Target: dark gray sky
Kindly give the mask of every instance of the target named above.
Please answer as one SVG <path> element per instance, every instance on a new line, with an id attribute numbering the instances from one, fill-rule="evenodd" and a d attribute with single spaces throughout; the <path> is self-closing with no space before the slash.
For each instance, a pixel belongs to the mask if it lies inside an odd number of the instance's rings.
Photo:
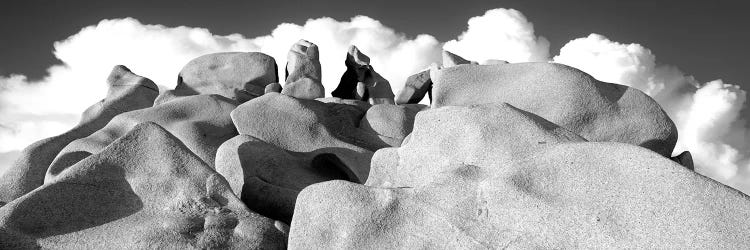
<path id="1" fill-rule="evenodd" d="M 608 0 L 586 1 L 485 1 L 469 0 L 365 1 L 357 2 L 349 0 L 323 1 L 301 1 L 285 0 L 263 1 L 210 1 L 206 0 L 134 1 L 63 1 L 11 0 L 0 3 L 0 76 L 15 73 L 25 74 L 34 79 L 43 76 L 47 67 L 57 62 L 52 53 L 53 43 L 76 33 L 83 27 L 97 23 L 102 19 L 133 17 L 146 24 L 179 25 L 208 28 L 212 33 L 222 35 L 237 33 L 252 37 L 269 34 L 280 22 L 302 23 L 309 18 L 328 16 L 340 20 L 346 20 L 358 14 L 369 16 L 411 37 L 421 33 L 431 34 L 441 41 L 453 39 L 466 29 L 466 22 L 471 17 L 481 15 L 487 10 L 495 8 L 514 8 L 524 13 L 535 26 L 536 34 L 546 36 L 551 42 L 551 55 L 556 55 L 567 41 L 593 33 L 599 33 L 615 41 L 626 43 L 639 43 L 652 50 L 657 55 L 657 62 L 675 65 L 703 82 L 719 78 L 729 83 L 739 84 L 750 90 L 750 62 L 747 58 L 750 44 L 750 16 L 743 1 L 622 1 Z"/>

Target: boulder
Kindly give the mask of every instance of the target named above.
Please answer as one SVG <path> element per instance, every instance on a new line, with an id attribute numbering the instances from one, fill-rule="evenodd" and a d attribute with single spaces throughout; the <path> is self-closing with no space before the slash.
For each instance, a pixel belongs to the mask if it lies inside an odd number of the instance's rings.
<path id="1" fill-rule="evenodd" d="M 155 83 L 148 79 L 132 73 L 127 67 L 119 65 L 114 67 L 107 79 L 108 91 L 105 98 L 89 107 L 82 115 L 81 120 L 74 128 L 60 135 L 38 141 L 25 148 L 20 154 L 17 160 L 0 177 L 0 201 L 9 202 L 27 193 L 43 184 L 45 173 L 57 154 L 72 141 L 89 136 L 103 127 L 114 117 L 122 113 L 152 106 L 159 92 Z"/>
<path id="2" fill-rule="evenodd" d="M 314 44 L 305 40 L 300 40 L 292 46 L 287 56 L 286 77 L 286 83 L 281 93 L 287 95 L 303 99 L 310 99 L 323 98 L 325 95 L 324 87 L 321 82 L 321 66 L 319 60 L 319 54 L 318 47 Z"/>
<path id="3" fill-rule="evenodd" d="M 228 183 L 234 192 L 250 209 L 270 218 L 290 223 L 297 195 L 303 188 L 313 184 L 325 181 L 338 179 L 356 181 L 356 176 L 333 155 L 325 153 L 288 151 L 248 135 L 239 135 L 224 143 L 218 150 L 216 160 L 216 171 L 227 178 Z"/>
<path id="4" fill-rule="evenodd" d="M 205 94 L 218 94 L 241 103 L 264 94 L 264 90 L 267 84 L 278 82 L 277 67 L 275 60 L 271 56 L 258 52 L 224 52 L 204 55 L 196 58 L 187 63 L 180 71 L 175 89 L 161 94 L 155 104 L 161 104 L 182 96 Z"/>
<path id="5" fill-rule="evenodd" d="M 418 104 L 426 96 L 424 95 L 429 95 L 430 100 L 432 100 L 432 82 L 430 78 L 430 68 L 408 77 L 403 87 L 396 98 L 395 103 L 398 104 Z M 431 68 L 437 69 L 436 65 Z"/>
<path id="6" fill-rule="evenodd" d="M 694 170 L 694 164 L 693 160 L 692 155 L 689 151 L 685 151 L 674 157 L 671 157 L 672 160 L 681 165 L 691 170 Z"/>
<path id="7" fill-rule="evenodd" d="M 87 137 L 73 141 L 61 151 L 50 166 L 45 181 L 49 181 L 64 170 L 90 155 L 98 153 L 118 138 L 126 133 L 139 123 L 148 122 L 155 122 L 172 133 L 205 162 L 212 167 L 217 149 L 225 141 L 237 135 L 237 131 L 233 125 L 229 114 L 238 105 L 235 101 L 219 95 L 197 95 L 183 97 L 160 105 L 124 113 L 115 117 L 107 126 Z"/>
<path id="8" fill-rule="evenodd" d="M 72 166 L 54 180 L 0 208 L 0 235 L 5 234 L 0 246 L 22 246 L 32 240 L 39 247 L 47 249 L 214 249 L 218 248 L 283 249 L 286 243 L 283 223 L 261 216 L 248 209 L 231 191 L 226 181 L 176 138 L 155 123 L 141 123 L 101 151 Z"/>
<path id="9" fill-rule="evenodd" d="M 352 178 L 361 181 L 366 181 L 370 158 L 373 152 L 381 148 L 400 145 L 406 135 L 410 134 L 414 116 L 427 106 L 422 105 L 412 105 L 398 106 L 391 104 L 382 104 L 371 106 L 365 102 L 336 98 L 309 100 L 299 99 L 275 93 L 269 93 L 239 106 L 230 114 L 239 134 L 249 135 L 285 150 L 295 152 L 315 152 L 315 154 L 332 154 L 339 158 L 353 174 Z"/>
<path id="10" fill-rule="evenodd" d="M 568 130 L 529 112 L 501 103 L 431 109 L 419 113 L 409 139 L 399 148 L 380 149 L 373 159 L 370 177 L 365 185 L 341 181 L 330 181 L 311 185 L 299 193 L 289 236 L 289 249 L 331 248 L 384 249 L 423 248 L 434 249 L 514 248 L 595 248 L 600 249 L 623 248 L 713 248 L 742 249 L 750 246 L 746 240 L 750 234 L 750 197 L 687 169 L 662 156 L 644 148 L 618 142 L 589 142 Z"/>
<path id="11" fill-rule="evenodd" d="M 496 102 L 505 102 L 524 110 L 531 112 L 580 135 L 590 141 L 613 142 L 623 142 L 648 148 L 666 157 L 670 157 L 677 139 L 677 130 L 673 122 L 653 99 L 637 89 L 617 84 L 602 82 L 579 70 L 565 65 L 552 63 L 516 63 L 492 65 L 462 65 L 430 71 L 430 78 L 433 82 L 432 91 L 434 99 L 431 104 L 432 108 L 454 105 L 465 106 Z"/>
<path id="12" fill-rule="evenodd" d="M 354 175 L 357 181 L 366 181 L 371 156 L 375 150 L 390 146 L 381 140 L 374 131 L 359 128 L 360 121 L 370 107 L 365 103 L 358 105 L 339 103 L 326 103 L 315 100 L 299 99 L 275 93 L 269 93 L 239 106 L 230 114 L 239 134 L 249 135 L 285 150 L 297 152 L 314 152 L 319 155 L 325 153 L 335 155 L 345 164 Z"/>
<path id="13" fill-rule="evenodd" d="M 346 57 L 345 64 L 347 68 L 341 79 L 340 83 L 335 90 L 331 93 L 333 97 L 348 99 L 352 99 L 370 102 L 372 104 L 379 104 L 381 103 L 394 104 L 394 95 L 388 81 L 376 72 L 370 64 L 370 58 L 360 52 L 356 46 L 352 45 L 349 49 Z"/>
<path id="14" fill-rule="evenodd" d="M 445 67 L 450 67 L 465 64 L 477 64 L 476 62 L 472 62 L 463 58 L 463 57 L 457 55 L 443 49 L 442 54 L 442 66 Z"/>
<path id="15" fill-rule="evenodd" d="M 428 108 L 428 106 L 419 104 L 406 104 L 402 105 L 384 104 L 378 104 L 369 108 L 359 124 L 359 128 L 363 130 L 372 131 L 377 134 L 380 139 L 391 147 L 397 147 L 401 145 L 404 140 L 412 131 L 415 117 L 417 113 Z"/>

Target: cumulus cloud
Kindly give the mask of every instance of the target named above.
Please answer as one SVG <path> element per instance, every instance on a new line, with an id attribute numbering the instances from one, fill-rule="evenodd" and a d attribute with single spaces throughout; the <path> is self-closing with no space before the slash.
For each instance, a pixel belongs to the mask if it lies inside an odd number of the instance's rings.
<path id="1" fill-rule="evenodd" d="M 484 15 L 470 18 L 468 22 L 468 29 L 460 35 L 457 39 L 446 42 L 443 48 L 467 59 L 480 62 L 496 59 L 512 62 L 547 61 L 549 56 L 549 42 L 545 37 L 535 35 L 533 24 L 520 12 L 514 9 L 494 9 L 487 11 Z"/>
<path id="2" fill-rule="evenodd" d="M 128 66 L 133 72 L 151 79 L 162 87 L 171 88 L 175 85 L 178 72 L 189 60 L 204 54 L 229 51 L 261 51 L 274 57 L 279 65 L 280 74 L 283 78 L 287 52 L 291 45 L 301 38 L 317 43 L 321 49 L 320 58 L 323 69 L 323 81 L 328 93 L 335 88 L 345 68 L 343 63 L 349 44 L 357 45 L 364 53 L 370 54 L 373 66 L 394 85 L 394 91 L 400 90 L 405 79 L 411 74 L 439 60 L 440 43 L 432 36 L 421 34 L 412 40 L 369 17 L 359 16 L 347 21 L 339 21 L 329 18 L 310 19 L 303 25 L 283 23 L 268 35 L 255 38 L 246 38 L 239 34 L 215 35 L 205 28 L 179 27 L 169 27 L 143 24 L 132 18 L 104 20 L 95 25 L 86 27 L 76 34 L 54 44 L 54 55 L 64 64 L 51 66 L 46 77 L 39 81 L 31 82 L 22 75 L 0 76 L 0 142 L 0 152 L 20 149 L 37 140 L 62 133 L 74 125 L 85 108 L 102 98 L 106 92 L 105 79 L 114 65 L 121 64 Z"/>
<path id="3" fill-rule="evenodd" d="M 726 84 L 720 79 L 701 84 L 691 76 L 687 75 L 674 66 L 657 64 L 655 55 L 648 49 L 638 43 L 624 44 L 612 41 L 601 35 L 592 34 L 587 37 L 574 39 L 561 48 L 559 55 L 554 57 L 555 62 L 566 64 L 580 69 L 603 81 L 618 83 L 638 88 L 653 97 L 661 105 L 674 121 L 678 129 L 679 139 L 675 154 L 685 150 L 690 150 L 695 162 L 696 171 L 700 173 L 750 193 L 750 186 L 743 184 L 750 182 L 746 173 L 750 156 L 747 143 L 750 139 L 750 135 L 746 126 L 739 116 L 739 112 L 745 106 L 746 94 L 738 85 Z"/>

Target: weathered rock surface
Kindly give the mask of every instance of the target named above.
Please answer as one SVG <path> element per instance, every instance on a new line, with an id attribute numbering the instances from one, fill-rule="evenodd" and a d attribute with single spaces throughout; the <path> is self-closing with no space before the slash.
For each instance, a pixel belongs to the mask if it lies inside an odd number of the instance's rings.
<path id="1" fill-rule="evenodd" d="M 398 145 L 409 132 L 412 125 L 411 119 L 422 106 L 418 105 L 399 107 L 387 104 L 381 108 L 376 105 L 371 108 L 369 104 L 360 101 L 346 100 L 335 98 L 326 99 L 321 101 L 300 99 L 274 93 L 270 93 L 238 106 L 231 114 L 232 119 L 240 134 L 249 135 L 289 151 L 298 152 L 313 152 L 317 154 L 331 154 L 337 156 L 350 170 L 358 182 L 366 180 L 371 156 L 374 151 L 381 148 Z"/>
<path id="2" fill-rule="evenodd" d="M 622 142 L 645 147 L 667 157 L 671 155 L 677 139 L 677 129 L 672 121 L 655 101 L 639 90 L 621 85 L 602 82 L 579 70 L 562 64 L 546 63 L 515 63 L 494 65 L 462 65 L 430 71 L 430 77 L 433 83 L 432 92 L 434 99 L 430 105 L 434 108 L 451 105 L 465 106 L 485 103 L 504 102 L 538 115 L 578 134 L 591 141 L 614 142 Z"/>
<path id="3" fill-rule="evenodd" d="M 463 58 L 463 57 L 457 55 L 443 49 L 442 54 L 442 66 L 445 67 L 450 67 L 465 64 L 477 64 L 476 62 L 472 62 Z"/>
<path id="4" fill-rule="evenodd" d="M 291 47 L 287 57 L 288 62 L 286 68 L 286 83 L 281 93 L 287 95 L 302 99 L 310 99 L 323 98 L 325 95 L 324 87 L 321 82 L 321 66 L 319 60 L 319 54 L 318 47 L 314 44 L 305 40 L 300 40 Z"/>
<path id="5" fill-rule="evenodd" d="M 325 248 L 386 249 L 404 248 L 455 249 L 489 248 L 748 248 L 750 197 L 689 170 L 649 150 L 627 144 L 608 142 L 586 142 L 583 138 L 540 117 L 509 105 L 497 103 L 463 107 L 446 107 L 418 113 L 414 131 L 402 147 L 379 150 L 374 158 L 370 177 L 365 185 L 341 181 L 331 181 L 312 185 L 299 193 L 289 238 L 289 248 L 294 249 Z"/>
<path id="6" fill-rule="evenodd" d="M 217 154 L 216 161 L 216 171 L 226 177 L 232 189 L 250 209 L 268 217 L 290 223 L 297 195 L 302 189 L 312 184 L 335 179 L 348 180 L 356 180 L 351 171 L 333 155 L 324 153 L 288 151 L 248 135 L 239 135 L 222 144 Z"/>
<path id="7" fill-rule="evenodd" d="M 692 154 L 688 151 L 685 151 L 670 159 L 681 165 L 691 170 L 694 170 L 694 163 L 692 158 Z"/>
<path id="8" fill-rule="evenodd" d="M 241 103 L 264 94 L 264 90 L 267 84 L 278 82 L 277 67 L 275 60 L 268 55 L 258 52 L 224 52 L 204 55 L 190 61 L 183 67 L 178 76 L 178 81 L 175 89 L 161 94 L 155 104 L 160 104 L 182 96 L 205 94 L 217 94 L 232 99 Z"/>
<path id="9" fill-rule="evenodd" d="M 105 98 L 91 106 L 84 112 L 78 125 L 63 134 L 38 141 L 25 148 L 15 162 L 0 178 L 0 201 L 9 202 L 27 193 L 43 184 L 45 173 L 57 154 L 67 145 L 74 140 L 86 137 L 105 126 L 115 116 L 122 113 L 152 106 L 154 101 L 158 94 L 158 87 L 150 80 L 132 73 L 127 67 L 119 65 L 114 67 L 106 81 L 109 88 Z"/>
<path id="10" fill-rule="evenodd" d="M 87 137 L 73 141 L 61 151 L 50 166 L 47 172 L 46 182 L 70 166 L 91 155 L 99 152 L 112 142 L 132 129 L 135 125 L 145 122 L 155 122 L 169 131 L 178 138 L 193 152 L 209 165 L 213 167 L 216 151 L 223 142 L 237 135 L 237 131 L 233 125 L 229 114 L 238 105 L 235 101 L 219 95 L 196 95 L 179 98 L 169 102 L 144 109 L 128 112 L 117 116 L 105 127 Z"/>
<path id="11" fill-rule="evenodd" d="M 248 210 L 232 192 L 223 177 L 215 172 L 176 138 L 155 123 L 145 123 L 136 126 L 129 132 L 98 153 L 74 165 L 51 182 L 0 208 L 1 241 L 0 249 L 35 246 L 43 248 L 84 249 L 152 249 L 161 248 L 173 249 L 242 248 L 285 248 L 285 235 L 275 224 L 279 223 Z"/>
<path id="12" fill-rule="evenodd" d="M 342 76 L 340 83 L 335 90 L 331 93 L 333 97 L 348 99 L 352 99 L 370 102 L 372 104 L 378 104 L 383 103 L 390 104 L 394 104 L 394 95 L 389 82 L 375 71 L 370 64 L 370 58 L 360 52 L 358 48 L 353 45 L 349 48 L 345 62 L 347 69 Z"/>
<path id="13" fill-rule="evenodd" d="M 432 82 L 430 78 L 430 69 L 427 69 L 408 77 L 403 87 L 399 93 L 395 100 L 396 104 L 416 104 L 420 102 L 425 96 L 425 95 L 429 95 L 430 100 L 432 100 Z M 433 68 L 437 69 L 437 65 L 430 68 Z"/>
<path id="14" fill-rule="evenodd" d="M 576 69 L 555 63 L 509 63 L 498 60 L 479 65 L 444 50 L 442 68 L 436 64 L 410 77 L 395 101 L 389 82 L 372 69 L 369 58 L 352 45 L 345 61 L 347 69 L 332 97 L 324 98 L 318 46 L 302 39 L 289 50 L 285 82 L 279 82 L 275 60 L 262 53 L 214 53 L 194 59 L 180 71 L 177 87 L 159 96 L 156 84 L 118 65 L 107 80 L 110 88 L 105 99 L 86 110 L 79 125 L 62 135 L 42 140 L 25 149 L 11 170 L 0 177 L 0 249 L 215 249 L 220 248 L 263 249 L 338 249 L 611 248 L 750 248 L 750 197 L 694 172 L 690 151 L 671 157 L 677 137 L 676 128 L 657 103 L 640 91 L 619 85 L 601 82 Z M 429 94 L 431 106 L 416 104 Z"/>

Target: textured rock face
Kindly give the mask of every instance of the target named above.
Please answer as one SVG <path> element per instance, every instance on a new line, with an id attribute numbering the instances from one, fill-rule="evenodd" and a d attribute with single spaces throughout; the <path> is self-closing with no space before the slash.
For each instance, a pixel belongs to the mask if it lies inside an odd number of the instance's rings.
<path id="1" fill-rule="evenodd" d="M 332 154 L 309 152 L 298 152 L 288 151 L 248 135 L 240 135 L 223 144 L 217 153 L 216 164 L 216 171 L 226 177 L 232 189 L 250 209 L 270 218 L 281 220 L 287 223 L 291 222 L 293 210 L 297 195 L 303 188 L 316 183 L 331 180 L 356 180 L 351 171 Z"/>
<path id="2" fill-rule="evenodd" d="M 331 93 L 333 97 L 348 99 L 352 99 L 364 101 L 368 101 L 373 104 L 378 104 L 383 103 L 390 104 L 394 104 L 394 95 L 389 82 L 375 71 L 370 64 L 370 58 L 363 54 L 357 47 L 353 45 L 349 48 L 345 62 L 347 69 L 342 76 L 339 86 Z"/>
<path id="3" fill-rule="evenodd" d="M 672 121 L 655 101 L 639 90 L 625 86 L 598 81 L 582 71 L 561 64 L 547 63 L 516 63 L 492 65 L 462 65 L 430 71 L 430 77 L 433 82 L 432 92 L 434 99 L 430 105 L 434 108 L 451 105 L 465 106 L 484 103 L 505 102 L 526 111 L 533 113 L 574 132 L 591 141 L 603 141 L 620 142 L 643 146 L 667 157 L 671 155 L 677 139 L 677 130 Z"/>
<path id="4" fill-rule="evenodd" d="M 429 95 L 430 100 L 432 100 L 432 82 L 430 78 L 430 70 L 424 70 L 407 78 L 403 88 L 401 90 L 395 100 L 396 104 L 416 104 L 420 102 L 425 96 L 425 95 Z M 431 68 L 437 69 L 437 65 Z"/>
<path id="5" fill-rule="evenodd" d="M 443 50 L 442 53 L 442 57 L 443 67 L 451 67 L 464 64 L 477 64 L 476 62 L 472 62 L 461 57 L 448 51 Z"/>
<path id="6" fill-rule="evenodd" d="M 292 222 L 289 245 L 291 249 L 326 248 L 386 249 L 401 248 L 430 248 L 453 249 L 486 248 L 741 248 L 746 245 L 750 201 L 747 196 L 695 173 L 651 151 L 623 143 L 589 142 L 569 131 L 539 117 L 506 104 L 487 104 L 467 107 L 448 107 L 422 112 L 418 115 L 414 130 L 402 147 L 379 150 L 374 158 L 370 177 L 365 185 L 339 181 L 331 181 L 310 186 L 300 193 Z"/>
<path id="7" fill-rule="evenodd" d="M 50 182 L 28 194 L 0 208 L 0 222 L 2 226 L 0 248 L 31 246 L 46 248 L 134 249 L 154 248 L 185 249 L 228 248 L 285 248 L 285 234 L 274 225 L 274 221 L 249 211 L 230 190 L 225 180 L 188 149 L 176 138 L 155 123 L 145 123 L 139 125 L 100 152 L 76 164 Z"/>
<path id="8" fill-rule="evenodd" d="M 314 152 L 318 154 L 332 154 L 338 157 L 345 165 L 349 167 L 354 179 L 363 181 L 367 179 L 371 154 L 378 149 L 391 146 L 380 138 L 378 133 L 368 127 L 360 126 L 361 120 L 368 112 L 369 105 L 361 102 L 333 102 L 325 103 L 320 101 L 299 99 L 275 93 L 270 93 L 241 105 L 232 112 L 231 116 L 240 134 L 250 135 L 289 151 L 300 152 Z M 393 130 L 393 134 L 404 133 Z M 403 130 L 400 126 L 394 130 Z M 406 112 L 406 109 L 398 109 Z"/>
<path id="9" fill-rule="evenodd" d="M 410 77 L 395 103 L 389 83 L 369 65 L 369 58 L 351 46 L 345 62 L 347 69 L 332 97 L 324 98 L 317 45 L 301 39 L 289 51 L 285 82 L 279 83 L 273 58 L 260 53 L 216 53 L 196 58 L 182 69 L 177 87 L 157 97 L 157 85 L 119 65 L 111 72 L 107 97 L 84 112 L 81 123 L 67 133 L 35 143 L 21 153 L 21 158 L 0 180 L 0 249 L 228 249 L 393 249 L 416 248 L 441 249 L 508 248 L 750 248 L 750 197 L 693 172 L 690 151 L 670 158 L 677 136 L 674 124 L 653 100 L 638 90 L 595 80 L 587 74 L 564 65 L 544 63 L 509 64 L 499 60 L 481 66 L 444 50 L 442 69 L 436 64 Z M 431 106 L 415 104 L 430 94 Z"/>
<path id="10" fill-rule="evenodd" d="M 298 99 L 275 93 L 270 93 L 240 105 L 231 115 L 240 135 L 225 143 L 217 153 L 216 170 L 227 178 L 232 188 L 251 209 L 269 217 L 285 221 L 291 221 L 297 194 L 304 188 L 312 184 L 335 179 L 363 182 L 368 176 L 370 159 L 375 150 L 391 146 L 398 146 L 411 131 L 414 117 L 426 105 L 410 105 L 400 106 L 389 104 L 370 105 L 364 102 L 334 98 L 311 100 Z"/>
<path id="11" fill-rule="evenodd" d="M 79 161 L 102 150 L 113 141 L 125 134 L 137 124 L 145 122 L 154 122 L 164 127 L 182 141 L 192 151 L 208 164 L 213 167 L 215 154 L 219 146 L 225 141 L 237 135 L 229 114 L 236 106 L 236 102 L 218 95 L 197 95 L 184 97 L 156 106 L 124 113 L 114 118 L 107 126 L 87 137 L 73 141 L 61 151 L 50 166 L 46 176 L 48 180 Z"/>
<path id="12" fill-rule="evenodd" d="M 310 99 L 323 98 L 325 95 L 324 87 L 321 82 L 321 66 L 319 60 L 319 53 L 316 45 L 305 40 L 301 40 L 292 46 L 287 57 L 288 62 L 286 69 L 286 84 L 280 93 L 302 99 Z"/>
<path id="13" fill-rule="evenodd" d="M 106 81 L 109 88 L 105 98 L 91 106 L 84 112 L 78 125 L 72 129 L 60 135 L 38 141 L 24 149 L 16 161 L 0 178 L 0 201 L 9 202 L 29 192 L 42 184 L 46 172 L 56 155 L 67 145 L 74 140 L 86 137 L 105 126 L 115 116 L 122 113 L 152 106 L 154 101 L 158 94 L 158 87 L 149 79 L 136 75 L 124 66 L 119 65 L 114 67 Z"/>
<path id="14" fill-rule="evenodd" d="M 160 104 L 171 100 L 177 97 L 200 94 L 217 94 L 237 101 L 241 103 L 264 94 L 265 86 L 271 83 L 278 82 L 277 67 L 275 60 L 271 57 L 265 54 L 257 52 L 224 52 L 205 55 L 194 59 L 187 63 L 179 73 L 177 85 L 174 90 L 170 90 L 162 94 L 155 103 Z"/>

